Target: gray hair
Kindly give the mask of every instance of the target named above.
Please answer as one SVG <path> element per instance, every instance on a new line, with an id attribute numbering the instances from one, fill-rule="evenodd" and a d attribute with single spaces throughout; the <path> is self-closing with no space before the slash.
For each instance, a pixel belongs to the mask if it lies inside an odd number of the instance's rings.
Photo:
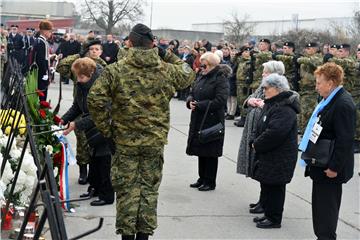
<path id="1" fill-rule="evenodd" d="M 211 52 L 207 52 L 200 56 L 200 61 L 203 61 L 204 60 L 208 62 L 209 66 L 213 67 L 219 65 L 221 60 L 218 55 L 215 54 Z"/>
<path id="2" fill-rule="evenodd" d="M 263 67 L 270 73 L 276 73 L 280 75 L 284 75 L 285 71 L 285 67 L 282 61 L 276 61 L 272 60 L 262 64 Z"/>
<path id="3" fill-rule="evenodd" d="M 279 90 L 279 92 L 288 91 L 290 90 L 289 84 L 287 79 L 283 76 L 276 73 L 273 73 L 262 79 L 261 87 L 263 87 L 268 86 L 273 87 Z"/>

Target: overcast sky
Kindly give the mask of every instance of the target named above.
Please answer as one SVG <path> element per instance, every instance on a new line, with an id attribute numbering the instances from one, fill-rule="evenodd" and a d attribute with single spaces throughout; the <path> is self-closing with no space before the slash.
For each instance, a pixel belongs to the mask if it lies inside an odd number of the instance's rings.
<path id="1" fill-rule="evenodd" d="M 250 15 L 250 20 L 282 20 L 291 19 L 292 14 L 299 14 L 299 19 L 310 18 L 341 17 L 346 17 L 353 16 L 355 10 L 360 10 L 360 0 L 269 0 L 178 0 L 144 0 L 148 3 L 144 7 L 145 14 L 143 18 L 143 23 L 150 26 L 151 5 L 153 6 L 152 15 L 152 29 L 165 28 L 191 30 L 191 23 L 206 23 L 221 22 L 230 18 L 232 13 L 236 12 L 240 17 L 246 14 Z M 65 0 L 78 4 L 84 0 Z"/>

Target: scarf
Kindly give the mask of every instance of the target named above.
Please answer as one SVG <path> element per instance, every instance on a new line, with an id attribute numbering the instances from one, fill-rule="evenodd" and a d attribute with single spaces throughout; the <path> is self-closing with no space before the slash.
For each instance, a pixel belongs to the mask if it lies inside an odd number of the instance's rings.
<path id="1" fill-rule="evenodd" d="M 309 120 L 304 134 L 299 146 L 299 151 L 300 149 L 303 153 L 305 151 L 308 145 L 310 138 L 312 130 L 314 126 L 317 121 L 317 117 L 320 112 L 326 107 L 337 93 L 342 87 L 343 86 L 338 86 L 338 87 L 334 89 L 331 93 L 326 99 L 322 99 L 313 112 L 310 119 Z"/>

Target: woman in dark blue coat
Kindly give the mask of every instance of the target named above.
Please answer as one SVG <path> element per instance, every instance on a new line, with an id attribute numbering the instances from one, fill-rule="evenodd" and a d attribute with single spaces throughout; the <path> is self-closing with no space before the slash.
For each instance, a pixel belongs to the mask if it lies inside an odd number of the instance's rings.
<path id="1" fill-rule="evenodd" d="M 265 213 L 263 217 L 259 217 L 253 218 L 258 228 L 281 228 L 283 208 L 285 199 L 286 184 L 290 182 L 293 176 L 294 171 L 297 159 L 297 115 L 300 109 L 299 100 L 297 94 L 289 90 L 289 85 L 287 79 L 283 76 L 276 74 L 271 74 L 264 78 L 261 85 L 264 90 L 265 99 L 263 109 L 260 115 L 257 125 L 255 138 L 252 144 L 256 155 L 255 159 L 253 178 L 260 182 L 264 201 L 262 202 Z"/>
<path id="2" fill-rule="evenodd" d="M 206 143 L 200 143 L 198 137 L 198 133 L 207 108 L 210 102 L 209 110 L 204 122 L 203 129 L 211 127 L 221 122 L 224 125 L 225 109 L 229 88 L 227 79 L 231 74 L 231 68 L 226 65 L 219 65 L 220 61 L 219 57 L 211 52 L 207 52 L 200 57 L 200 63 L 201 73 L 193 85 L 189 96 L 187 99 L 187 107 L 192 110 L 189 131 L 188 143 L 186 151 L 187 155 L 193 155 L 198 156 L 198 167 L 199 179 L 194 183 L 190 185 L 190 187 L 197 188 L 201 191 L 205 191 L 214 190 L 216 186 L 216 180 L 218 161 L 218 157 L 222 156 L 224 139 L 223 137 L 217 140 Z"/>

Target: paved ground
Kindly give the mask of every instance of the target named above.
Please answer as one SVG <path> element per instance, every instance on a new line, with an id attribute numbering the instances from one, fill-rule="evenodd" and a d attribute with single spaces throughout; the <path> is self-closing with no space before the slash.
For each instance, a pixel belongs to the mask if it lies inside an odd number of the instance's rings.
<path id="1" fill-rule="evenodd" d="M 248 213 L 248 204 L 257 200 L 259 195 L 259 183 L 236 173 L 236 162 L 242 129 L 233 126 L 233 121 L 227 121 L 226 126 L 226 135 L 224 149 L 224 156 L 220 158 L 218 172 L 217 187 L 215 191 L 209 192 L 202 192 L 189 188 L 189 184 L 197 180 L 197 159 L 186 155 L 185 152 L 190 112 L 186 108 L 183 102 L 174 99 L 171 103 L 171 128 L 168 139 L 170 143 L 166 146 L 165 157 L 164 174 L 161 186 L 158 207 L 158 220 L 159 226 L 152 239 L 315 239 L 312 228 L 311 213 L 311 180 L 303 177 L 303 168 L 297 165 L 295 175 L 291 183 L 287 185 L 284 217 L 281 229 L 273 229 L 269 230 L 257 229 L 252 221 L 253 215 Z M 89 206 L 90 201 L 79 202 L 75 213 L 66 213 L 65 219 L 68 236 L 72 237 L 92 228 L 96 225 L 99 217 L 105 217 L 104 226 L 100 230 L 84 239 L 121 239 L 115 233 L 115 204 L 102 207 L 93 207 Z M 350 182 L 344 186 L 340 218 L 337 231 L 339 239 L 360 239 L 359 208 L 359 177 L 356 173 Z M 78 170 L 77 165 L 70 167 L 70 189 L 72 199 L 77 197 L 88 188 L 77 184 Z M 63 100 L 60 112 L 64 113 L 71 104 L 72 100 L 72 85 L 64 85 Z M 51 84 L 50 95 L 54 106 L 57 101 L 57 85 Z M 69 136 L 74 151 L 76 144 L 74 135 Z M 360 157 L 357 153 L 355 168 L 358 173 Z"/>

